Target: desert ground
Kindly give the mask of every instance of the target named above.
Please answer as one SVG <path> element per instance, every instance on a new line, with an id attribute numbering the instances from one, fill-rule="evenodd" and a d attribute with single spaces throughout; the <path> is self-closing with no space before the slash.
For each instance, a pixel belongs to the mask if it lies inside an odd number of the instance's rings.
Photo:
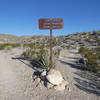
<path id="1" fill-rule="evenodd" d="M 57 91 L 53 89 L 48 89 L 42 85 L 36 87 L 37 82 L 34 82 L 33 80 L 34 66 L 31 65 L 28 61 L 20 59 L 11 59 L 14 57 L 18 57 L 22 53 L 23 49 L 16 48 L 16 49 L 5 51 L 0 51 L 0 100 L 100 100 L 100 76 L 89 72 L 84 70 L 84 68 L 82 69 L 78 63 L 78 59 L 82 56 L 79 55 L 77 50 L 62 50 L 59 58 L 57 62 L 56 61 L 56 65 L 55 69 L 59 70 L 67 81 L 69 82 L 69 86 L 70 90 L 67 89 L 63 91 Z"/>

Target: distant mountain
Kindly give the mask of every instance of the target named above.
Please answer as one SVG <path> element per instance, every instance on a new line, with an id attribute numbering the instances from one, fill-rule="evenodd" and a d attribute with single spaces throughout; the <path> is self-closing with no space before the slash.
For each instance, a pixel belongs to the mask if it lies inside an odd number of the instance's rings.
<path id="1" fill-rule="evenodd" d="M 27 43 L 40 42 L 48 40 L 49 36 L 44 36 L 40 35 L 36 36 L 20 36 L 20 37 L 6 34 L 0 34 L 0 43 Z"/>
<path id="2" fill-rule="evenodd" d="M 8 43 L 17 42 L 19 38 L 16 36 L 5 34 L 0 34 L 0 43 Z"/>

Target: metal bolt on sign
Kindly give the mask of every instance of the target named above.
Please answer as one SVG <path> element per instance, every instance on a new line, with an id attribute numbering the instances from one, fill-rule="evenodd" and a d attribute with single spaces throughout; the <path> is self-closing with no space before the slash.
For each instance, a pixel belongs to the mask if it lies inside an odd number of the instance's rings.
<path id="1" fill-rule="evenodd" d="M 39 19 L 39 29 L 44 30 L 49 29 L 50 31 L 50 62 L 49 66 L 51 69 L 52 65 L 52 30 L 55 29 L 62 29 L 63 27 L 63 19 L 59 18 L 51 19 L 52 18 L 48 18 L 44 19 Z"/>

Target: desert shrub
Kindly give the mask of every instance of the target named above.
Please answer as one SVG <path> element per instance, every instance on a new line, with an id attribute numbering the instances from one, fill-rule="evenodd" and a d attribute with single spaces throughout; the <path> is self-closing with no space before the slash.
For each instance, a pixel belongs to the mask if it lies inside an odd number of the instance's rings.
<path id="1" fill-rule="evenodd" d="M 97 52 L 96 55 L 98 59 L 99 61 L 100 59 L 100 52 Z"/>
<path id="2" fill-rule="evenodd" d="M 53 50 L 53 53 L 56 58 L 58 58 L 60 54 L 61 48 L 56 48 L 58 49 Z"/>
<path id="3" fill-rule="evenodd" d="M 90 39 L 85 39 L 86 42 L 91 42 Z"/>
<path id="4" fill-rule="evenodd" d="M 53 47 L 57 45 L 58 42 L 57 42 L 56 38 L 53 38 L 52 43 L 52 45 Z"/>
<path id="5" fill-rule="evenodd" d="M 95 40 L 98 42 L 100 42 L 100 39 Z"/>
<path id="6" fill-rule="evenodd" d="M 4 48 L 4 50 L 10 50 L 14 47 L 10 45 L 6 45 Z"/>
<path id="7" fill-rule="evenodd" d="M 28 44 L 24 44 L 23 47 L 28 48 L 34 49 L 33 48 L 35 47 L 35 43 L 32 43 Z"/>
<path id="8" fill-rule="evenodd" d="M 100 70 L 100 51 L 99 53 L 100 49 L 99 47 L 93 49 L 89 49 L 81 47 L 83 48 L 79 49 L 79 51 L 82 55 L 84 57 L 87 59 L 86 62 L 87 67 L 90 71 L 98 73 Z"/>
<path id="9" fill-rule="evenodd" d="M 79 53 L 83 56 L 88 52 L 88 49 L 84 48 L 86 47 L 81 46 L 79 49 Z"/>
<path id="10" fill-rule="evenodd" d="M 79 49 L 79 53 L 84 56 L 85 55 L 89 52 L 92 52 L 93 50 L 89 48 L 87 48 L 83 46 L 82 45 Z"/>
<path id="11" fill-rule="evenodd" d="M 96 47 L 94 50 L 97 52 L 100 52 L 100 47 Z"/>
<path id="12" fill-rule="evenodd" d="M 35 43 L 25 44 L 23 46 L 24 48 L 35 49 L 41 49 L 39 48 L 43 47 L 47 48 L 49 45 L 44 43 L 33 42 Z"/>
<path id="13" fill-rule="evenodd" d="M 50 57 L 49 53 L 50 55 L 49 50 L 44 44 L 37 44 L 39 45 L 35 45 L 34 48 L 29 48 L 21 54 L 22 57 L 26 57 L 37 60 L 41 65 L 43 68 L 50 69 L 50 64 L 51 64 L 50 60 L 49 56 Z M 60 53 L 60 50 L 58 49 L 56 50 L 54 50 L 53 55 L 53 59 L 52 57 L 53 61 L 52 59 L 53 63 L 52 61 L 52 67 L 54 67 L 56 60 L 58 57 Z"/>
<path id="14" fill-rule="evenodd" d="M 42 54 L 43 53 L 44 45 L 37 44 L 33 43 L 29 44 L 24 44 L 24 47 L 26 47 L 26 51 L 25 51 L 20 55 L 24 57 L 29 57 L 34 58 L 33 54 L 34 55 L 38 55 L 39 53 Z"/>
<path id="15" fill-rule="evenodd" d="M 9 50 L 13 48 L 18 47 L 21 45 L 19 44 L 14 44 L 6 43 L 4 44 L 0 44 L 0 50 Z"/>
<path id="16" fill-rule="evenodd" d="M 96 68 L 97 70 L 98 66 L 99 68 L 100 66 L 99 67 L 97 60 L 98 62 L 98 59 L 96 55 L 97 54 L 95 54 L 92 52 L 88 52 L 85 56 L 85 57 L 87 60 L 86 64 L 87 64 L 88 69 L 94 72 L 97 72 Z"/>
<path id="17" fill-rule="evenodd" d="M 32 58 L 35 53 L 35 51 L 30 49 L 28 49 L 21 54 L 22 57 L 25 57 L 30 58 L 28 57 Z"/>

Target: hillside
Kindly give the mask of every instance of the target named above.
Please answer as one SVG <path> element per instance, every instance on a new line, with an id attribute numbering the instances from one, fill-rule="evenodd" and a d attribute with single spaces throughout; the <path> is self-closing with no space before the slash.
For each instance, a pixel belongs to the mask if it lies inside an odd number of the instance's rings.
<path id="1" fill-rule="evenodd" d="M 100 31 L 94 31 L 90 32 L 78 32 L 74 34 L 61 36 L 54 37 L 54 41 L 55 39 L 57 44 L 58 45 L 64 48 L 76 48 L 80 46 L 92 47 L 99 46 L 100 46 Z M 2 34 L 0 34 L 0 43 L 27 43 L 40 42 L 47 43 L 49 39 L 49 38 L 50 37 L 41 35 L 39 36 L 23 36 L 19 37 L 10 35 Z"/>
<path id="2" fill-rule="evenodd" d="M 74 34 L 62 36 L 61 35 L 58 39 L 59 43 L 57 43 L 63 47 L 65 47 L 69 48 L 70 47 L 75 48 L 81 46 L 89 47 L 93 47 L 100 46 L 100 31 L 93 31 L 91 32 L 81 32 Z"/>

